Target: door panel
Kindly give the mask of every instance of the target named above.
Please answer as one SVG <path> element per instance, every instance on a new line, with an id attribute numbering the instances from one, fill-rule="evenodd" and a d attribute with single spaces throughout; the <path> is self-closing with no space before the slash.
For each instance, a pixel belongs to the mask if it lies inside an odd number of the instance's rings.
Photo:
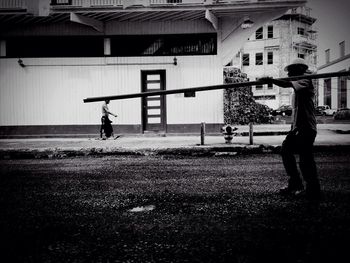
<path id="1" fill-rule="evenodd" d="M 166 113 L 165 96 L 154 96 L 142 98 L 142 122 L 143 132 L 166 132 Z M 165 90 L 165 70 L 156 70 L 154 71 L 141 71 L 142 85 L 142 92 L 156 91 Z"/>

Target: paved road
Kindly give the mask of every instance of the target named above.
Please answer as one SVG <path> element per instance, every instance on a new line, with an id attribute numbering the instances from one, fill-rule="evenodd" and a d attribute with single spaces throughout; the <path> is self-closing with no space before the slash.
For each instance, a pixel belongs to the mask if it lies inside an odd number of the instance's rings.
<path id="1" fill-rule="evenodd" d="M 286 182 L 280 157 L 275 154 L 208 158 L 136 157 L 72 158 L 48 160 L 0 160 L 0 202 L 2 210 L 0 214 L 1 246 L 1 255 L 11 257 L 11 261 L 32 262 L 244 262 L 341 262 L 340 257 L 348 255 L 348 245 L 350 241 L 350 180 L 349 153 L 326 154 L 318 153 L 316 158 L 326 199 L 318 205 L 311 204 L 305 201 L 279 197 L 275 192 Z"/>

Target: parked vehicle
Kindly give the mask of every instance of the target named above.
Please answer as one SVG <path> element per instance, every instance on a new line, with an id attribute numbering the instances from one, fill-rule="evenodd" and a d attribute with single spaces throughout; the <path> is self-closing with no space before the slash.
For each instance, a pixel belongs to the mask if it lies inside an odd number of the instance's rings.
<path id="1" fill-rule="evenodd" d="M 350 109 L 348 108 L 340 108 L 334 115 L 334 119 L 339 120 L 350 120 Z"/>
<path id="2" fill-rule="evenodd" d="M 284 116 L 288 115 L 286 116 L 291 116 L 292 114 L 293 109 L 291 105 L 283 105 L 281 106 L 277 109 L 272 111 L 272 115 L 275 116 L 280 115 Z"/>
<path id="3" fill-rule="evenodd" d="M 316 107 L 316 115 L 331 116 L 333 116 L 336 112 L 338 110 L 334 109 L 332 109 L 327 105 L 323 105 L 325 106 L 320 106 Z"/>

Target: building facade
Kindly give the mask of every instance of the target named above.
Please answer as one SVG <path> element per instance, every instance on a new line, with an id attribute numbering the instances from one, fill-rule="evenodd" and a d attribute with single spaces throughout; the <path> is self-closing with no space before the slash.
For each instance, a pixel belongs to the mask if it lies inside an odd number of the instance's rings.
<path id="1" fill-rule="evenodd" d="M 223 84 L 222 68 L 240 48 L 249 35 L 259 27 L 284 13 L 289 9 L 302 5 L 306 1 L 216 1 L 194 0 L 173 1 L 169 0 L 143 0 L 133 1 L 111 0 L 11 0 L 0 3 L 0 135 L 71 134 L 98 134 L 101 114 L 101 103 L 83 103 L 83 98 L 134 93 L 158 90 L 166 90 Z M 117 133 L 154 133 L 197 132 L 200 122 L 206 122 L 208 131 L 218 131 L 223 121 L 223 90 L 196 93 L 194 97 L 182 94 L 115 101 L 110 103 L 110 110 L 120 116 L 114 121 L 117 125 Z M 247 30 L 241 26 L 248 15 L 255 25 Z"/>
<path id="2" fill-rule="evenodd" d="M 327 105 L 334 109 L 346 108 L 350 108 L 350 81 L 349 77 L 340 77 L 336 78 L 320 79 L 318 83 L 318 106 Z M 338 72 L 350 70 L 350 50 L 349 43 L 343 40 L 339 42 L 338 46 L 335 50 L 327 49 L 324 52 L 325 64 L 321 65 L 318 69 L 318 73 Z"/>
<path id="3" fill-rule="evenodd" d="M 250 36 L 248 40 L 235 58 L 233 63 L 241 68 L 243 72 L 247 74 L 250 80 L 255 80 L 263 76 L 271 76 L 275 78 L 287 77 L 284 67 L 297 57 L 304 58 L 307 62 L 311 71 L 316 72 L 317 68 L 317 35 L 313 25 L 316 19 L 311 16 L 309 7 L 300 7 L 288 11 L 286 14 L 270 22 L 259 28 Z M 254 87 L 252 91 L 257 102 L 268 106 L 275 109 L 283 105 L 291 105 L 292 93 L 292 89 L 284 89 L 274 85 L 260 85 Z"/>

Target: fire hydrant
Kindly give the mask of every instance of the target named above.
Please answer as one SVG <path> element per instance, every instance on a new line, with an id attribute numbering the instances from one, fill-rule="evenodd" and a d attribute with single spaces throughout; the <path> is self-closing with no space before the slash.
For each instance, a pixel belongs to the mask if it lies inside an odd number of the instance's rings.
<path id="1" fill-rule="evenodd" d="M 222 127 L 222 132 L 224 136 L 225 142 L 226 143 L 231 143 L 233 138 L 236 134 L 235 131 L 239 128 L 234 127 L 230 125 L 225 125 L 227 126 Z"/>

